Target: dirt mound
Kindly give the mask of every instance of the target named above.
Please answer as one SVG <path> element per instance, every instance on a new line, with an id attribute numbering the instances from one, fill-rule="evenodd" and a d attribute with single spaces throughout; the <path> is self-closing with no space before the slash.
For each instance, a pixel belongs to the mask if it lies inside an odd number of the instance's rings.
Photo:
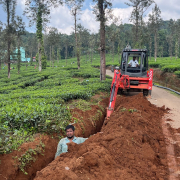
<path id="1" fill-rule="evenodd" d="M 92 136 L 82 144 L 77 145 L 72 143 L 68 145 L 69 152 L 62 154 L 45 168 L 36 174 L 35 180 L 40 180 L 44 179 L 51 180 L 65 180 L 69 179 L 76 180 L 76 179 L 81 180 L 87 179 L 92 180 L 98 179 L 99 180 L 109 179 L 116 180 L 133 180 L 137 179 L 141 180 L 148 179 L 152 180 L 161 179 L 168 180 L 168 170 L 166 156 L 166 150 L 161 125 L 161 119 L 165 111 L 166 111 L 164 107 L 158 108 L 148 102 L 149 101 L 140 94 L 132 97 L 126 97 L 118 96 L 117 99 L 115 111 L 111 116 L 109 120 L 105 122 L 100 132 Z"/>
<path id="2" fill-rule="evenodd" d="M 18 179 L 24 180 L 28 179 L 32 176 L 35 176 L 36 171 L 40 170 L 43 168 L 54 159 L 54 155 L 56 151 L 57 145 L 57 140 L 53 139 L 49 136 L 45 135 L 47 136 L 42 135 L 41 137 L 38 137 L 32 142 L 25 143 L 16 150 L 9 154 L 4 154 L 0 156 L 0 179 L 3 180 L 7 179 L 11 180 Z M 41 148 L 41 153 L 38 153 L 33 157 L 37 160 L 28 165 L 25 170 L 28 174 L 29 175 L 25 175 L 19 168 L 20 163 L 18 162 L 18 158 L 19 158 L 30 149 L 36 149 L 39 145 L 41 141 L 45 146 L 44 148 Z"/>

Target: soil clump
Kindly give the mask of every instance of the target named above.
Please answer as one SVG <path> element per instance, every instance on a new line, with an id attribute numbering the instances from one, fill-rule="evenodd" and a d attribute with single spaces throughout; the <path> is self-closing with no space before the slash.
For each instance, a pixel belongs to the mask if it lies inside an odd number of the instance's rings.
<path id="1" fill-rule="evenodd" d="M 110 119 L 105 121 L 100 133 L 91 136 L 83 143 L 78 145 L 73 143 L 68 143 L 68 153 L 63 153 L 45 168 L 40 171 L 36 174 L 35 180 L 85 180 L 122 180 L 142 180 L 146 179 L 153 180 L 168 180 L 168 168 L 166 156 L 166 147 L 161 126 L 161 121 L 162 117 L 167 110 L 163 107 L 159 108 L 151 104 L 142 94 L 138 94 L 138 95 L 130 97 L 117 96 L 115 110 Z"/>

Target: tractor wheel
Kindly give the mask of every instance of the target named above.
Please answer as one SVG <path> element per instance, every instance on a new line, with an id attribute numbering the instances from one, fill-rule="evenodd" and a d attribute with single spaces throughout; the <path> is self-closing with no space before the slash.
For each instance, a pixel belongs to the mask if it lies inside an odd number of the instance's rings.
<path id="1" fill-rule="evenodd" d="M 147 89 L 143 89 L 143 94 L 144 96 L 148 96 L 149 92 L 149 90 Z"/>
<path id="2" fill-rule="evenodd" d="M 122 95 L 123 94 L 123 90 L 122 89 L 118 89 L 118 90 L 117 94 Z"/>

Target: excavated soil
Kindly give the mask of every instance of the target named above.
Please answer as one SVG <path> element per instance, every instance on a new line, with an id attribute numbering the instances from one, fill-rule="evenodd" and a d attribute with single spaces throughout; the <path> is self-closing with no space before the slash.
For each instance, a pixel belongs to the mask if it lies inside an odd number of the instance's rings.
<path id="1" fill-rule="evenodd" d="M 40 170 L 45 167 L 54 159 L 54 154 L 56 153 L 57 141 L 58 140 L 52 139 L 50 136 L 44 135 L 40 137 L 38 134 L 39 137 L 35 138 L 36 139 L 32 142 L 25 143 L 18 148 L 18 150 L 11 152 L 13 153 L 0 155 L 0 180 L 12 180 L 17 179 L 26 180 L 32 178 L 30 177 L 34 177 L 37 171 Z M 34 157 L 38 160 L 35 162 L 31 162 L 31 164 L 28 164 L 28 168 L 26 168 L 26 173 L 27 171 L 28 175 L 25 175 L 18 167 L 19 164 L 17 160 L 18 160 L 18 158 L 22 156 L 27 150 L 31 149 L 35 149 L 40 143 L 40 141 L 45 144 L 45 148 L 43 150 L 41 147 L 41 150 L 42 154 L 38 154 Z"/>
<path id="2" fill-rule="evenodd" d="M 144 98 L 141 93 L 135 96 L 127 97 L 117 96 L 115 112 L 111 115 L 110 119 L 105 121 L 100 133 L 91 136 L 83 143 L 78 145 L 73 143 L 68 144 L 68 153 L 63 153 L 47 166 L 36 174 L 35 180 L 86 180 L 142 180 L 168 180 L 169 175 L 166 154 L 166 147 L 161 124 L 162 117 L 167 110 L 163 107 L 159 108 L 153 105 Z M 91 113 L 93 115 L 97 112 Z M 179 151 L 177 151 L 177 156 Z"/>

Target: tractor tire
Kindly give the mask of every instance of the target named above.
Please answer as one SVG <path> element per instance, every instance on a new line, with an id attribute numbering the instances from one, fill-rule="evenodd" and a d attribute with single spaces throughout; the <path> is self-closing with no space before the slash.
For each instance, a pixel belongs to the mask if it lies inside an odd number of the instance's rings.
<path id="1" fill-rule="evenodd" d="M 143 89 L 143 94 L 144 96 L 148 96 L 149 92 L 149 90 L 147 89 Z"/>
<path id="2" fill-rule="evenodd" d="M 117 94 L 120 95 L 124 94 L 123 93 L 123 90 L 122 89 L 118 89 L 118 90 Z"/>

